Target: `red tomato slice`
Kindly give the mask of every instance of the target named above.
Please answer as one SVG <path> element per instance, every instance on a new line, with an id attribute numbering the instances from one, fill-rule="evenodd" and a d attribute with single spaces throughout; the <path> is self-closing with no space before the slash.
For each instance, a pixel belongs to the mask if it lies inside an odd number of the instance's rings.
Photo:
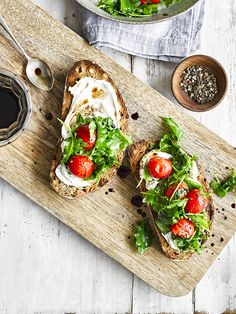
<path id="1" fill-rule="evenodd" d="M 96 141 L 97 135 L 96 131 L 94 131 L 94 140 L 92 141 L 90 141 L 90 133 L 89 126 L 87 125 L 81 125 L 76 131 L 77 137 L 82 139 L 87 145 L 82 148 L 85 150 L 90 150 L 95 145 Z"/>
<path id="2" fill-rule="evenodd" d="M 187 219 L 183 218 L 176 223 L 171 226 L 171 232 L 176 236 L 183 238 L 189 238 L 193 235 L 195 230 L 195 226 L 193 222 Z"/>
<path id="3" fill-rule="evenodd" d="M 92 160 L 88 158 L 88 156 L 75 155 L 71 157 L 68 163 L 68 166 L 71 173 L 81 178 L 88 178 L 92 173 L 94 169 L 94 164 Z"/>
<path id="4" fill-rule="evenodd" d="M 155 178 L 165 178 L 169 176 L 172 172 L 172 163 L 170 160 L 160 157 L 157 156 L 150 159 L 147 166 L 148 168 L 149 173 Z"/>
<path id="5" fill-rule="evenodd" d="M 180 195 L 179 199 L 180 199 L 184 198 L 187 194 L 187 191 L 188 187 L 186 183 L 184 182 L 183 182 L 178 186 L 178 184 L 178 183 L 170 185 L 166 190 L 164 194 L 166 197 L 171 198 L 177 187 L 177 185 L 178 187 L 176 192 L 178 191 Z"/>
<path id="6" fill-rule="evenodd" d="M 198 189 L 193 189 L 189 191 L 187 195 L 188 200 L 185 207 L 185 211 L 189 213 L 196 214 L 201 212 L 205 209 L 207 201 L 205 197 L 202 195 L 200 190 Z"/>

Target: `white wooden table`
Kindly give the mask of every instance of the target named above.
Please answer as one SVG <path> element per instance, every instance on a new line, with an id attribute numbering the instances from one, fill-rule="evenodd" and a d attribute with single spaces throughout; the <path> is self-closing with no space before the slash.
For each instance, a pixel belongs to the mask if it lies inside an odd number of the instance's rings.
<path id="1" fill-rule="evenodd" d="M 236 237 L 234 237 L 198 285 L 195 290 L 183 297 L 177 298 L 171 298 L 160 294 L 86 241 L 8 184 L 0 179 L 0 314 L 58 313 L 79 313 L 83 314 L 90 313 L 188 313 L 205 312 L 215 314 L 225 312 L 236 313 Z M 229 90 L 223 103 L 211 112 L 200 114 L 192 114 L 199 120 L 231 144 L 236 147 L 236 17 L 236 1 L 232 0 L 225 1 L 223 6 L 221 0 L 206 0 L 205 22 L 202 32 L 202 52 L 218 59 L 225 66 L 229 79 Z M 146 60 L 108 49 L 101 49 L 110 57 L 167 97 L 174 101 L 170 88 L 170 78 L 175 64 Z M 53 16 L 73 29 L 79 31 L 79 14 L 77 6 L 73 0 L 34 0 L 34 2 L 46 10 Z"/>

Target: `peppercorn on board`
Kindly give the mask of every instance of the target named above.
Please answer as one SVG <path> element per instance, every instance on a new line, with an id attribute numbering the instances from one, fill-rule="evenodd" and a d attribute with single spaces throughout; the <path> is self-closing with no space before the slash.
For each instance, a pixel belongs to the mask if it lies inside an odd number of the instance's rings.
<path id="1" fill-rule="evenodd" d="M 167 258 L 161 251 L 157 243 L 143 256 L 136 252 L 132 242 L 128 237 L 132 234 L 135 222 L 141 218 L 135 207 L 130 203 L 131 197 L 139 193 L 134 179 L 130 174 L 125 180 L 115 176 L 108 186 L 79 200 L 67 200 L 57 195 L 49 186 L 49 178 L 50 166 L 56 141 L 60 131 L 60 125 L 56 118 L 60 116 L 60 111 L 64 87 L 65 76 L 75 61 L 89 59 L 99 64 L 112 78 L 122 94 L 130 115 L 138 111 L 139 119 L 135 120 L 129 119 L 130 133 L 135 142 L 144 138 L 158 139 L 163 132 L 160 116 L 169 116 L 179 123 L 185 134 L 182 146 L 192 155 L 195 151 L 199 157 L 199 161 L 209 180 L 220 174 L 225 167 L 236 168 L 236 151 L 224 141 L 194 119 L 185 114 L 161 95 L 95 49 L 89 46 L 84 40 L 60 23 L 55 21 L 43 11 L 27 0 L 2 0 L 0 4 L 0 11 L 6 19 L 16 36 L 29 53 L 38 56 L 49 63 L 55 75 L 55 86 L 51 92 L 40 92 L 27 83 L 30 90 L 33 102 L 33 112 L 31 121 L 27 130 L 17 141 L 1 149 L 0 162 L 0 176 L 19 190 L 88 240 L 159 291 L 165 294 L 173 296 L 184 295 L 193 289 L 234 233 L 236 229 L 236 211 L 230 205 L 235 202 L 235 196 L 231 193 L 224 200 L 215 198 L 215 204 L 219 209 L 225 207 L 224 215 L 216 212 L 213 233 L 215 234 L 214 241 L 209 241 L 207 245 L 207 251 L 201 257 L 197 256 L 187 261 L 177 262 Z M 1 66 L 17 74 L 25 81 L 24 67 L 25 61 L 15 48 L 10 40 L 0 33 L 0 50 Z M 114 192 L 106 194 L 108 188 L 113 188 Z M 221 236 L 225 241 L 220 242 Z M 49 119 L 52 113 L 53 119 Z M 188 275 L 191 268 L 191 276 Z"/>

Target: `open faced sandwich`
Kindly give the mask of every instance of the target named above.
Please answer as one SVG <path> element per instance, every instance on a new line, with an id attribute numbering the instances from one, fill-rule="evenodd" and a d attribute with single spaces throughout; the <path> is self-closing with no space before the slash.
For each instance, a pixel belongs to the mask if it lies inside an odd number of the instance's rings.
<path id="1" fill-rule="evenodd" d="M 196 160 L 196 156 L 191 156 L 178 144 L 183 134 L 179 126 L 170 118 L 161 118 L 168 131 L 158 142 L 145 140 L 132 144 L 129 149 L 129 157 L 132 170 L 143 195 L 143 202 L 147 204 L 149 217 L 153 223 L 155 233 L 159 239 L 162 248 L 166 255 L 171 258 L 182 260 L 190 258 L 195 252 L 200 253 L 209 235 L 213 219 L 214 209 L 212 199 L 209 193 L 210 189 L 203 172 L 199 164 Z"/>
<path id="2" fill-rule="evenodd" d="M 128 121 L 128 116 L 124 102 L 116 86 L 106 73 L 97 65 L 89 61 L 81 61 L 74 64 L 69 72 L 66 79 L 62 110 L 62 122 L 61 137 L 57 144 L 55 157 L 52 163 L 50 177 L 51 185 L 58 194 L 68 198 L 79 197 L 86 193 L 94 191 L 108 182 L 115 173 L 123 157 L 124 151 L 131 141 L 127 135 Z"/>

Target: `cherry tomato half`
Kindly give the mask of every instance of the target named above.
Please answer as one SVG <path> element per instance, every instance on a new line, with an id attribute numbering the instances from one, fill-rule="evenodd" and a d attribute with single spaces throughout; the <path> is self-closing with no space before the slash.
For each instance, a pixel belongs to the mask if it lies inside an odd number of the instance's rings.
<path id="1" fill-rule="evenodd" d="M 172 163 L 170 160 L 160 157 L 157 156 L 150 159 L 147 166 L 148 168 L 149 173 L 155 178 L 164 178 L 168 177 L 171 174 L 172 170 Z"/>
<path id="2" fill-rule="evenodd" d="M 96 141 L 97 135 L 96 131 L 94 131 L 94 140 L 92 141 L 90 141 L 90 133 L 89 126 L 87 125 L 81 125 L 76 131 L 77 137 L 82 139 L 87 145 L 82 148 L 85 150 L 90 150 L 95 145 Z"/>
<path id="3" fill-rule="evenodd" d="M 81 178 L 88 178 L 92 173 L 94 169 L 94 164 L 92 160 L 88 158 L 88 156 L 75 155 L 71 157 L 68 163 L 68 166 L 71 173 Z"/>
<path id="4" fill-rule="evenodd" d="M 193 235 L 195 230 L 195 226 L 193 222 L 187 219 L 183 218 L 176 223 L 171 226 L 171 232 L 176 236 L 183 238 L 189 238 Z"/>
<path id="5" fill-rule="evenodd" d="M 178 188 L 176 192 L 177 194 L 177 191 L 179 195 L 179 199 L 183 199 L 187 194 L 187 191 L 188 187 L 186 183 L 184 182 L 180 183 L 182 184 L 178 184 L 178 183 L 170 185 L 166 190 L 164 194 L 166 197 L 171 198 L 177 187 L 178 185 Z"/>
<path id="6" fill-rule="evenodd" d="M 193 189 L 189 191 L 187 195 L 188 200 L 185 206 L 185 211 L 189 213 L 196 214 L 201 212 L 205 209 L 207 201 L 206 198 L 202 195 L 200 190 L 198 189 Z"/>

